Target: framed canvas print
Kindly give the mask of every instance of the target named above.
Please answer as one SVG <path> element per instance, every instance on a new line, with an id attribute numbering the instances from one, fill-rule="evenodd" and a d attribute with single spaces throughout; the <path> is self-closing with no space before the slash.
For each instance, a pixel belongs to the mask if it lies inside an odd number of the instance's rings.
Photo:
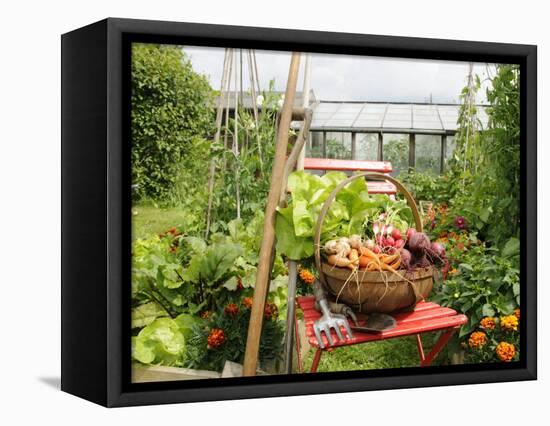
<path id="1" fill-rule="evenodd" d="M 106 406 L 119 406 L 536 379 L 536 46 L 133 20 L 111 18 L 62 35 L 62 390 Z"/>

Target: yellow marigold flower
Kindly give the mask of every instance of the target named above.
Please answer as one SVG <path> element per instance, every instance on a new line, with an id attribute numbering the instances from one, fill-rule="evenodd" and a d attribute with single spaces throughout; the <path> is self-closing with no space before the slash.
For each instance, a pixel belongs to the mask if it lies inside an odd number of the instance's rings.
<path id="1" fill-rule="evenodd" d="M 493 330 L 495 327 L 495 319 L 492 317 L 484 317 L 480 322 L 480 326 L 485 329 Z"/>
<path id="2" fill-rule="evenodd" d="M 299 273 L 299 276 L 301 280 L 307 284 L 313 284 L 315 280 L 315 277 L 309 270 L 305 269 L 301 269 Z"/>
<path id="3" fill-rule="evenodd" d="M 520 309 L 518 308 L 517 307 L 514 311 L 514 317 L 515 315 L 518 320 L 520 319 Z"/>
<path id="4" fill-rule="evenodd" d="M 510 362 L 514 357 L 516 352 L 515 349 L 514 345 L 506 342 L 501 342 L 497 345 L 496 349 L 496 353 L 499 359 L 504 362 Z"/>
<path id="5" fill-rule="evenodd" d="M 517 331 L 519 322 L 517 317 L 514 315 L 507 315 L 509 316 L 504 316 L 500 318 L 500 324 L 501 328 L 507 331 Z"/>
<path id="6" fill-rule="evenodd" d="M 468 342 L 469 346 L 473 349 L 477 349 L 483 346 L 487 343 L 487 338 L 485 333 L 480 331 L 476 331 L 471 334 L 469 339 Z"/>

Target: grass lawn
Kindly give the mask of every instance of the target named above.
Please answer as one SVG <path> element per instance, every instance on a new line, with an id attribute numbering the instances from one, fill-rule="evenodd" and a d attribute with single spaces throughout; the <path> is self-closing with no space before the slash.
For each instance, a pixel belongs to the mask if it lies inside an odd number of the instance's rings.
<path id="1" fill-rule="evenodd" d="M 389 340 L 340 348 L 330 352 L 325 352 L 322 357 L 318 368 L 318 372 L 361 370 L 408 367 L 419 366 L 419 360 L 415 337 L 406 337 Z M 181 208 L 160 208 L 149 204 L 145 205 L 137 205 L 132 208 L 133 216 L 133 239 L 146 237 L 163 232 L 172 227 L 182 225 L 185 213 Z M 432 346 L 432 335 L 425 335 L 423 338 L 424 350 L 427 354 Z M 304 361 L 305 372 L 309 370 L 313 357 L 313 350 L 310 350 Z"/>
<path id="2" fill-rule="evenodd" d="M 135 205 L 132 209 L 132 239 L 143 238 L 150 236 L 153 234 L 159 234 L 174 226 L 182 225 L 185 213 L 182 209 L 177 207 L 173 208 L 159 208 L 152 205 Z"/>
<path id="3" fill-rule="evenodd" d="M 318 372 L 328 372 L 358 370 L 385 369 L 390 368 L 415 367 L 419 366 L 419 357 L 415 338 L 411 336 L 406 337 L 339 348 L 333 351 L 323 353 L 318 368 Z M 432 334 L 422 336 L 425 355 L 430 352 L 432 345 Z M 304 362 L 304 367 L 305 371 L 309 371 L 313 360 L 314 350 L 310 350 Z"/>

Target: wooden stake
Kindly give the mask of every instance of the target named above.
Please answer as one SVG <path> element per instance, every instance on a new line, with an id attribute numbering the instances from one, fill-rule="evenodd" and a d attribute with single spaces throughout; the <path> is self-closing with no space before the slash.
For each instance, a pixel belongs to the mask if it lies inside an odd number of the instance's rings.
<path id="1" fill-rule="evenodd" d="M 271 271 L 271 257 L 275 241 L 275 230 L 276 210 L 281 192 L 291 119 L 295 96 L 300 58 L 300 53 L 292 53 L 283 107 L 281 116 L 270 183 L 270 188 L 266 206 L 262 240 L 259 257 L 256 280 L 245 354 L 243 376 L 254 376 L 256 372 L 261 334 L 263 322 L 265 303 L 269 287 Z"/>

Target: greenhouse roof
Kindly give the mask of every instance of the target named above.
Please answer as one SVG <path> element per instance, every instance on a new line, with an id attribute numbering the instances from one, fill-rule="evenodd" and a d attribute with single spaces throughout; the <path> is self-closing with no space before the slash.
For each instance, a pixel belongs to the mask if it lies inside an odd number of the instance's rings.
<path id="1" fill-rule="evenodd" d="M 389 103 L 384 102 L 355 102 L 317 101 L 312 105 L 313 111 L 312 131 L 338 131 L 349 132 L 353 131 L 399 133 L 452 134 L 456 132 L 460 105 L 454 104 Z M 478 116 L 482 129 L 487 127 L 488 118 L 484 105 L 477 105 Z"/>

